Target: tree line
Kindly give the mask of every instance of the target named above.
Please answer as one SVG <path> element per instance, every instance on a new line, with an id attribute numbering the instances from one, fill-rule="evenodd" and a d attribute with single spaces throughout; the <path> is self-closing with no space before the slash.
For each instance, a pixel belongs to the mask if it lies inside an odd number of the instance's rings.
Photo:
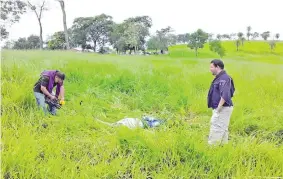
<path id="1" fill-rule="evenodd" d="M 225 55 L 225 50 L 221 44 L 221 40 L 231 40 L 235 41 L 235 47 L 238 52 L 240 46 L 243 46 L 245 41 L 253 40 L 261 38 L 269 43 L 271 51 L 275 48 L 276 40 L 279 40 L 280 35 L 278 32 L 270 41 L 271 31 L 266 31 L 261 33 L 252 31 L 252 29 L 249 25 L 245 33 L 241 32 L 228 34 L 218 34 L 213 38 L 214 34 L 209 33 L 199 29 L 192 33 L 179 34 L 175 35 L 173 28 L 169 26 L 156 31 L 155 34 L 150 34 L 150 29 L 152 26 L 152 19 L 148 16 L 137 16 L 126 19 L 121 23 L 114 22 L 112 16 L 106 14 L 102 14 L 92 17 L 81 17 L 75 18 L 71 27 L 67 28 L 66 21 L 65 0 L 57 0 L 61 7 L 62 13 L 63 30 L 55 33 L 44 42 L 42 35 L 44 28 L 41 22 L 43 13 L 48 10 L 45 0 L 41 0 L 36 4 L 30 1 L 16 0 L 1 1 L 1 20 L 8 24 L 12 24 L 18 22 L 21 15 L 28 11 L 33 12 L 37 19 L 40 31 L 38 35 L 33 34 L 27 38 L 20 38 L 14 42 L 7 42 L 5 48 L 20 49 L 43 49 L 44 44 L 49 50 L 66 49 L 70 49 L 76 47 L 80 47 L 84 50 L 91 50 L 103 53 L 107 52 L 107 46 L 111 45 L 115 49 L 117 53 L 133 52 L 150 50 L 161 53 L 167 51 L 169 46 L 180 44 L 187 44 L 187 46 L 195 51 L 196 57 L 198 54 L 198 50 L 203 47 L 205 43 L 209 42 L 211 50 L 216 52 L 221 56 Z M 9 34 L 5 25 L 1 25 L 1 35 L 2 39 L 7 39 Z"/>

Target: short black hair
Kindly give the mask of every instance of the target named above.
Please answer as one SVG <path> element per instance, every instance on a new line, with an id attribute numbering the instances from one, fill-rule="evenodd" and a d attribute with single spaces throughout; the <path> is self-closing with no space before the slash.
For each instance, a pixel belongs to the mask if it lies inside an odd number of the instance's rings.
<path id="1" fill-rule="evenodd" d="M 212 63 L 216 68 L 217 66 L 220 67 L 222 69 L 224 69 L 224 65 L 223 61 L 222 61 L 218 59 L 215 59 L 211 61 L 211 65 Z"/>
<path id="2" fill-rule="evenodd" d="M 57 71 L 56 74 L 57 78 L 58 77 L 62 80 L 66 79 L 65 78 L 65 74 L 59 71 Z"/>

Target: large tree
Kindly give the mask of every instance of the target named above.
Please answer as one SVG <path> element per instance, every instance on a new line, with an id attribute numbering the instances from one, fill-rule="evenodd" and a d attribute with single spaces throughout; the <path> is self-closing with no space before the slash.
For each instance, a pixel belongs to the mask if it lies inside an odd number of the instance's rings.
<path id="1" fill-rule="evenodd" d="M 69 49 L 70 49 L 69 37 L 67 25 L 66 18 L 65 3 L 65 1 L 63 0 L 55 0 L 58 1 L 60 3 L 61 11 L 62 9 L 63 19 L 63 23 L 65 38 L 66 44 L 66 48 Z"/>
<path id="2" fill-rule="evenodd" d="M 127 49 L 126 48 L 126 37 L 125 39 L 124 35 L 126 28 L 125 23 L 120 23 L 122 24 L 115 24 L 113 25 L 113 29 L 111 33 L 110 34 L 110 42 L 112 45 L 116 50 L 117 54 L 118 54 L 118 53 L 123 51 L 124 53 Z"/>
<path id="3" fill-rule="evenodd" d="M 146 42 L 146 36 L 147 38 L 150 34 L 149 30 L 152 26 L 152 19 L 148 16 L 135 16 L 137 17 L 132 17 L 125 20 L 124 23 L 125 24 L 134 24 L 139 27 L 138 30 L 139 42 L 136 48 L 137 49 L 144 49 L 144 46 Z"/>
<path id="4" fill-rule="evenodd" d="M 140 41 L 139 34 L 140 36 L 140 30 L 141 32 L 143 27 L 139 24 L 129 22 L 128 24 L 127 22 L 127 26 L 125 31 L 123 35 L 123 36 L 125 40 L 126 45 L 129 46 L 130 50 L 130 54 L 131 54 L 131 50 L 134 49 L 135 53 L 136 51 Z"/>
<path id="5" fill-rule="evenodd" d="M 73 24 L 73 29 L 77 37 L 76 41 L 80 41 L 84 40 L 91 41 L 93 44 L 93 50 L 96 51 L 96 49 L 97 45 L 103 41 L 105 41 L 104 42 L 109 40 L 109 36 L 113 26 L 113 21 L 111 16 L 104 14 L 103 14 L 93 17 L 83 17 L 75 19 L 74 26 Z"/>
<path id="6" fill-rule="evenodd" d="M 208 39 L 208 33 L 204 32 L 202 29 L 198 29 L 197 31 L 191 34 L 190 33 L 188 47 L 195 50 L 196 57 L 197 55 L 198 57 L 198 50 L 199 48 L 203 48 L 204 46 L 204 45 Z"/>
<path id="7" fill-rule="evenodd" d="M 24 1 L 20 0 L 2 0 L 0 1 L 1 5 L 1 20 L 4 22 L 0 24 L 1 36 L 1 40 L 4 39 L 8 38 L 9 33 L 7 30 L 7 26 L 10 26 L 16 22 L 18 22 L 20 18 L 20 14 L 21 15 L 26 12 L 26 4 Z"/>
<path id="8" fill-rule="evenodd" d="M 116 50 L 118 54 L 121 51 L 125 52 L 129 49 L 131 54 L 132 50 L 136 51 L 139 50 L 144 50 L 145 48 L 146 38 L 149 34 L 149 28 L 150 28 L 152 24 L 151 20 L 152 19 L 147 16 L 139 16 L 127 19 L 121 23 L 119 24 L 114 24 L 112 30 L 110 34 L 110 42 Z"/>
<path id="9" fill-rule="evenodd" d="M 173 36 L 172 31 L 173 33 L 173 28 L 170 26 L 165 27 L 167 28 L 163 28 L 161 29 L 156 31 L 156 35 L 158 39 L 159 47 L 159 48 L 161 51 L 162 54 L 165 50 L 168 50 L 168 47 L 172 45 L 176 44 L 176 38 Z"/>
<path id="10" fill-rule="evenodd" d="M 71 33 L 70 35 L 73 42 L 74 46 L 80 46 L 83 50 L 86 49 L 87 44 L 88 40 L 88 35 L 87 30 L 88 26 L 87 22 L 89 21 L 87 19 L 89 18 L 82 17 L 78 17 L 80 18 L 75 18 L 73 24 L 71 28 Z"/>
<path id="11" fill-rule="evenodd" d="M 42 35 L 43 31 L 42 28 L 42 24 L 41 20 L 43 11 L 47 10 L 46 6 L 46 2 L 45 0 L 41 0 L 37 3 L 39 4 L 34 4 L 30 1 L 28 1 L 29 8 L 35 13 L 37 19 L 39 24 L 40 34 L 40 49 L 43 49 L 43 39 Z"/>

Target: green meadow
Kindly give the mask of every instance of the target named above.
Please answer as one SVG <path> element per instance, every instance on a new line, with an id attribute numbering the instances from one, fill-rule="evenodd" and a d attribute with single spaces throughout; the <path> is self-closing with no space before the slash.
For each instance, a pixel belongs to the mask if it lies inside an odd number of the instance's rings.
<path id="1" fill-rule="evenodd" d="M 56 178 L 103 178 L 108 179 L 117 178 L 161 178 L 179 179 L 184 178 L 234 178 L 283 177 L 283 42 L 278 42 L 275 49 L 271 51 L 267 42 L 246 41 L 237 53 L 234 41 L 223 42 L 227 54 L 223 59 L 227 73 L 233 77 L 236 90 L 233 100 L 234 108 L 229 127 L 229 144 L 222 146 L 211 147 L 207 145 L 212 110 L 207 108 L 207 94 L 213 77 L 209 70 L 210 61 L 219 56 L 210 51 L 208 45 L 199 50 L 198 58 L 186 45 L 177 45 L 169 48 L 169 54 L 144 56 L 134 55 L 101 55 L 93 53 L 83 53 L 60 51 L 18 51 L 6 50 L 2 51 L 1 75 L 1 155 L 1 178 L 31 178 L 35 179 Z M 32 88 L 44 69 L 58 69 L 66 73 L 65 87 L 66 91 L 66 104 L 59 110 L 57 116 L 44 116 L 42 111 L 37 108 Z M 114 122 L 127 117 L 141 118 L 142 115 L 151 115 L 165 120 L 165 124 L 152 129 L 129 129 L 125 127 L 110 127 L 94 120 L 98 119 L 108 122 Z"/>

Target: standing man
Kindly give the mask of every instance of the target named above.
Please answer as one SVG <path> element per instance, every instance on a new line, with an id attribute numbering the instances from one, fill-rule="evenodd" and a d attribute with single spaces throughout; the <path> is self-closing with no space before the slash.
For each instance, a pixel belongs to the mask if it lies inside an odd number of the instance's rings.
<path id="1" fill-rule="evenodd" d="M 44 109 L 43 110 L 45 114 L 46 115 L 49 111 L 52 115 L 56 115 L 56 110 L 55 106 L 49 105 L 49 109 L 46 108 L 45 99 L 46 98 L 50 98 L 51 100 L 55 100 L 59 99 L 62 102 L 64 102 L 64 89 L 63 82 L 65 78 L 65 74 L 57 70 L 50 70 L 48 71 L 43 71 L 40 78 L 35 84 L 33 89 L 34 93 L 38 106 L 39 106 Z M 56 86 L 56 94 L 52 93 L 52 89 Z"/>
<path id="2" fill-rule="evenodd" d="M 233 105 L 232 98 L 234 94 L 235 90 L 233 80 L 226 72 L 224 69 L 224 63 L 220 60 L 216 59 L 211 61 L 210 66 L 210 70 L 215 77 L 212 83 L 207 97 L 208 103 L 208 108 L 212 108 L 212 112 L 210 132 L 208 142 L 210 145 L 218 143 L 228 143 L 228 137 L 229 133 L 228 130 L 230 119 L 233 109 Z"/>

